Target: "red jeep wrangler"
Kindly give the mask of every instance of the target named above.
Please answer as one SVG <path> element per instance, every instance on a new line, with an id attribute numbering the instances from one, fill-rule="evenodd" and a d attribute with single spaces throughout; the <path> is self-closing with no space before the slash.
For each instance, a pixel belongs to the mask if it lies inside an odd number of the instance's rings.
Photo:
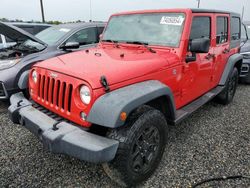
<path id="1" fill-rule="evenodd" d="M 223 105 L 231 102 L 235 93 L 242 62 L 242 56 L 238 54 L 240 46 L 241 20 L 238 14 L 220 11 L 195 9 L 176 9 L 172 10 L 153 10 L 130 12 L 112 15 L 102 37 L 101 41 L 98 47 L 53 58 L 36 64 L 31 71 L 29 77 L 29 88 L 31 100 L 25 99 L 21 92 L 11 96 L 10 116 L 13 122 L 24 126 L 37 136 L 48 150 L 55 153 L 63 153 L 89 162 L 102 163 L 106 172 L 119 183 L 127 185 L 135 185 L 147 179 L 154 172 L 161 160 L 168 139 L 169 125 L 176 125 L 204 104 L 214 98 Z M 24 77 L 23 82 L 28 81 Z"/>

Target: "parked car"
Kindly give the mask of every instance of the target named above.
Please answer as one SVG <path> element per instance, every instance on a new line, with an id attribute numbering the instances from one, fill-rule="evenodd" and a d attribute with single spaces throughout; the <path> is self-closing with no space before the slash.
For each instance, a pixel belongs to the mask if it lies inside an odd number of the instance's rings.
<path id="1" fill-rule="evenodd" d="M 20 29 L 13 26 L 2 23 L 0 23 L 0 30 L 3 34 L 11 39 L 16 42 L 15 46 L 0 50 L 0 99 L 8 99 L 10 95 L 21 90 L 18 87 L 18 80 L 24 75 L 28 74 L 29 70 L 31 66 L 40 61 L 76 50 L 88 48 L 95 46 L 99 41 L 99 34 L 104 30 L 105 23 L 89 23 L 67 24 L 51 27 L 41 32 L 34 36 Z M 20 88 L 23 90 L 25 90 L 27 86 Z"/>
<path id="2" fill-rule="evenodd" d="M 35 64 L 29 75 L 20 82 L 21 86 L 29 77 L 29 88 L 31 100 L 26 99 L 21 92 L 11 96 L 9 111 L 12 121 L 24 126 L 39 138 L 47 149 L 52 152 L 66 154 L 89 162 L 103 163 L 104 169 L 111 178 L 121 184 L 129 186 L 138 184 L 151 176 L 159 164 L 168 141 L 169 125 L 176 125 L 186 118 L 200 107 L 215 97 L 218 103 L 228 104 L 232 101 L 236 91 L 243 56 L 239 54 L 241 33 L 240 31 L 241 19 L 239 14 L 222 11 L 195 9 L 175 9 L 171 10 L 153 10 L 129 12 L 112 15 L 106 28 L 99 45 L 95 48 L 60 56 Z"/>
<path id="3" fill-rule="evenodd" d="M 34 23 L 14 22 L 8 22 L 7 24 L 13 25 L 26 31 L 33 35 L 34 35 L 49 27 L 51 27 L 51 25 L 47 24 Z M 1 34 L 1 30 L 0 33 L 0 49 L 9 47 L 16 44 L 10 38 L 6 37 L 5 36 Z"/>
<path id="4" fill-rule="evenodd" d="M 244 31 L 243 38 L 244 43 L 241 49 L 241 54 L 242 54 L 244 59 L 243 60 L 242 68 L 241 72 L 240 77 L 241 82 L 248 84 L 250 84 L 250 41 L 248 37 L 250 36 L 250 22 L 244 22 L 244 25 L 243 32 L 245 28 L 246 30 L 247 35 L 246 36 Z"/>

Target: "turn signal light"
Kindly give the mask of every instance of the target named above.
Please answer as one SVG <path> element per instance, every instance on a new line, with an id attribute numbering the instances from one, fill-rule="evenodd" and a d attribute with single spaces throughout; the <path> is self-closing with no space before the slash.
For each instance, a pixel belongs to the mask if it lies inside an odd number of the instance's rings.
<path id="1" fill-rule="evenodd" d="M 120 115 L 120 119 L 123 121 L 125 121 L 127 118 L 127 113 L 126 112 L 122 112 Z"/>

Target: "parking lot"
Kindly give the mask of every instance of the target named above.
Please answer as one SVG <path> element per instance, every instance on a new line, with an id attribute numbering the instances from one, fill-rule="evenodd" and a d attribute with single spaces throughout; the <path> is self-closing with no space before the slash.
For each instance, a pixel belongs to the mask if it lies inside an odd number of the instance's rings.
<path id="1" fill-rule="evenodd" d="M 199 110 L 177 127 L 171 127 L 170 141 L 159 169 L 150 180 L 140 187 L 187 187 L 193 183 L 207 178 L 231 175 L 250 175 L 250 112 L 249 108 L 250 104 L 250 86 L 240 85 L 233 103 L 228 106 L 224 106 L 211 102 Z M 94 165 L 66 156 L 52 154 L 44 150 L 42 146 L 36 138 L 30 133 L 19 125 L 15 125 L 8 119 L 7 108 L 8 104 L 4 103 L 0 103 L 0 163 L 0 187 L 60 187 L 118 187 L 105 174 L 100 165 Z M 250 181 L 246 179 L 206 183 L 203 187 L 250 187 Z"/>

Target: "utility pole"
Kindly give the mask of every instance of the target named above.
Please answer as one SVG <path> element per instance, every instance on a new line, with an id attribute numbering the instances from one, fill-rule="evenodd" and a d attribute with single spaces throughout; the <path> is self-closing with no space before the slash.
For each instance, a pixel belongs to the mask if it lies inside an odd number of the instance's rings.
<path id="1" fill-rule="evenodd" d="M 42 21 L 44 24 L 45 20 L 44 11 L 43 4 L 43 0 L 40 0 L 41 11 L 42 17 Z"/>
<path id="2" fill-rule="evenodd" d="M 200 0 L 197 0 L 198 4 L 198 8 L 200 8 Z"/>
<path id="3" fill-rule="evenodd" d="M 92 0 L 90 0 L 90 22 L 92 22 Z"/>
<path id="4" fill-rule="evenodd" d="M 242 19 L 243 21 L 244 17 L 245 8 L 243 4 L 242 13 Z"/>

